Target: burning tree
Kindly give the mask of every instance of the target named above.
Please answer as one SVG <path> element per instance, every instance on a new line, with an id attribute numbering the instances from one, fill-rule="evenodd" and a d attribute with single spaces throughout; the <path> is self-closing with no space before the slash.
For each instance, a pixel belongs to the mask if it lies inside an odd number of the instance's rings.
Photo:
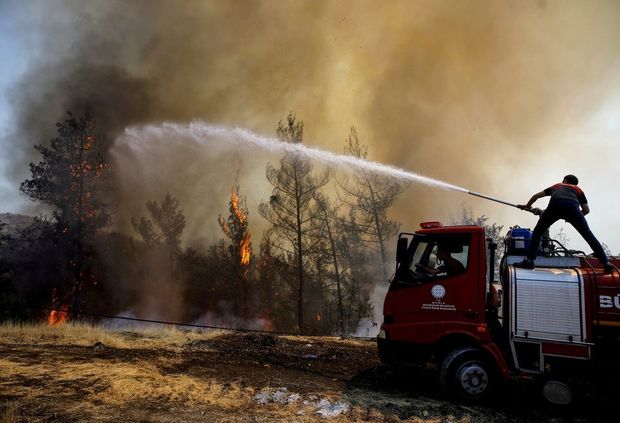
<path id="1" fill-rule="evenodd" d="M 278 247 L 294 261 L 296 277 L 297 317 L 297 325 L 300 332 L 304 331 L 304 294 L 305 272 L 309 254 L 315 246 L 316 242 L 313 231 L 312 222 L 317 216 L 317 208 L 314 198 L 315 193 L 328 182 L 329 178 L 328 172 L 316 177 L 312 173 L 313 167 L 308 160 L 293 152 L 289 152 L 280 160 L 280 168 L 276 169 L 269 163 L 266 168 L 266 177 L 273 187 L 273 192 L 268 202 L 259 204 L 259 213 L 271 223 L 274 236 L 280 241 Z M 282 142 L 295 143 L 301 143 L 303 138 L 303 122 L 297 122 L 293 114 L 289 113 L 285 124 L 280 120 L 277 130 L 277 136 Z"/>
<path id="2" fill-rule="evenodd" d="M 390 178 L 376 174 L 360 168 L 355 168 L 352 184 L 340 183 L 341 187 L 352 200 L 349 205 L 357 212 L 356 223 L 356 229 L 364 235 L 363 240 L 370 245 L 377 245 L 374 249 L 377 253 L 381 262 L 382 276 L 384 281 L 388 280 L 389 274 L 387 267 L 386 242 L 398 232 L 400 224 L 387 218 L 387 211 L 394 203 L 397 197 L 404 189 L 403 183 Z M 345 142 L 345 153 L 366 160 L 368 151 L 367 146 L 360 144 L 356 128 L 352 127 L 349 135 Z"/>
<path id="3" fill-rule="evenodd" d="M 109 218 L 102 198 L 110 168 L 104 158 L 102 142 L 96 133 L 96 124 L 93 112 L 88 108 L 82 117 L 75 117 L 68 111 L 66 121 L 57 123 L 57 136 L 51 140 L 49 147 L 40 144 L 33 147 L 42 155 L 42 159 L 38 164 L 30 163 L 31 179 L 24 180 L 19 189 L 32 200 L 40 202 L 51 208 L 55 226 L 55 245 L 54 252 L 59 258 L 58 279 L 54 284 L 53 306 L 67 308 L 70 301 L 76 311 L 79 307 L 80 294 L 84 280 L 93 284 L 96 280 L 89 267 L 94 255 L 93 242 L 96 231 L 105 225 Z"/>
<path id="4" fill-rule="evenodd" d="M 244 201 L 239 197 L 239 187 L 236 186 L 231 189 L 229 207 L 229 215 L 226 220 L 220 215 L 218 221 L 225 235 L 230 239 L 231 243 L 228 248 L 229 257 L 232 261 L 232 267 L 242 293 L 242 299 L 243 317 L 246 321 L 248 317 L 248 291 L 250 263 L 252 251 L 251 236 L 248 219 L 249 213 Z"/>

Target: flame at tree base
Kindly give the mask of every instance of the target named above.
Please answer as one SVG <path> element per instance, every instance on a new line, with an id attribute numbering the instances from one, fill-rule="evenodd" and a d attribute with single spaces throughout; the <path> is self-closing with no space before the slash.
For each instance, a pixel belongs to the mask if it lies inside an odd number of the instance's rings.
<path id="1" fill-rule="evenodd" d="M 52 310 L 49 314 L 47 320 L 48 325 L 50 326 L 54 326 L 61 325 L 67 322 L 68 318 L 68 313 L 66 310 L 66 306 L 62 306 L 64 307 L 60 310 Z"/>
<path id="2" fill-rule="evenodd" d="M 56 291 L 55 287 L 52 293 L 52 306 L 56 310 L 51 310 L 47 318 L 47 324 L 50 326 L 54 326 L 61 325 L 67 322 L 69 317 L 68 306 L 66 305 L 57 306 L 58 302 Z"/>

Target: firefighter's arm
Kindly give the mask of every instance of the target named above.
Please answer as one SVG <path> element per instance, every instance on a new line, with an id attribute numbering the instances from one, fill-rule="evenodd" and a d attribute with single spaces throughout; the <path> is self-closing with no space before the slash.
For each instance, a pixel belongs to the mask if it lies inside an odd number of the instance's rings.
<path id="1" fill-rule="evenodd" d="M 419 263 L 418 263 L 414 266 L 417 268 L 422 270 L 426 273 L 433 275 L 435 275 L 442 272 L 441 271 L 440 268 L 435 269 L 423 264 Z"/>
<path id="2" fill-rule="evenodd" d="M 526 205 L 527 208 L 530 208 L 534 202 L 541 198 L 542 198 L 548 195 L 544 192 L 546 191 L 540 191 L 532 196 Z"/>
<path id="3" fill-rule="evenodd" d="M 544 192 L 546 191 L 540 191 L 532 196 L 526 205 L 518 205 L 519 208 L 527 210 L 531 208 L 532 204 L 539 199 L 548 195 Z"/>
<path id="4" fill-rule="evenodd" d="M 581 207 L 582 212 L 584 216 L 588 214 L 590 211 L 590 207 L 589 209 L 588 203 L 584 203 L 580 205 Z"/>

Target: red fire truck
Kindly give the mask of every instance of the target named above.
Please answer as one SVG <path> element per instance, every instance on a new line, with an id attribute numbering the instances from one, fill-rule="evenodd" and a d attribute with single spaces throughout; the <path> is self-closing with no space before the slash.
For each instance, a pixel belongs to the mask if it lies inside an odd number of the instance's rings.
<path id="1" fill-rule="evenodd" d="M 477 226 L 444 226 L 438 222 L 427 222 L 414 234 L 400 234 L 397 246 L 397 269 L 384 302 L 384 319 L 378 338 L 379 353 L 383 362 L 389 364 L 429 364 L 437 366 L 441 385 L 447 394 L 469 400 L 480 400 L 487 397 L 494 387 L 513 375 L 528 374 L 541 380 L 543 397 L 555 404 L 567 404 L 573 401 L 575 383 L 605 367 L 603 363 L 611 356 L 616 361 L 620 360 L 616 344 L 620 337 L 620 273 L 605 274 L 598 260 L 584 254 L 566 250 L 557 242 L 549 240 L 543 242 L 533 270 L 517 268 L 513 265 L 522 260 L 529 246 L 530 230 L 513 228 L 506 238 L 505 252 L 497 273 L 495 261 L 496 244 L 486 239 L 484 229 Z M 618 265 L 620 261 L 612 257 L 611 264 Z"/>

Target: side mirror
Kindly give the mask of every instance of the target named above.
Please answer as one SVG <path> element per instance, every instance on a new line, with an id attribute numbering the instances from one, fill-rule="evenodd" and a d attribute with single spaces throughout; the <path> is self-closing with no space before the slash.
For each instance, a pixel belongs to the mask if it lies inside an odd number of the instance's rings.
<path id="1" fill-rule="evenodd" d="M 407 259 L 408 239 L 404 237 L 400 237 L 402 238 L 399 238 L 397 244 L 396 259 L 397 263 L 405 263 Z"/>

